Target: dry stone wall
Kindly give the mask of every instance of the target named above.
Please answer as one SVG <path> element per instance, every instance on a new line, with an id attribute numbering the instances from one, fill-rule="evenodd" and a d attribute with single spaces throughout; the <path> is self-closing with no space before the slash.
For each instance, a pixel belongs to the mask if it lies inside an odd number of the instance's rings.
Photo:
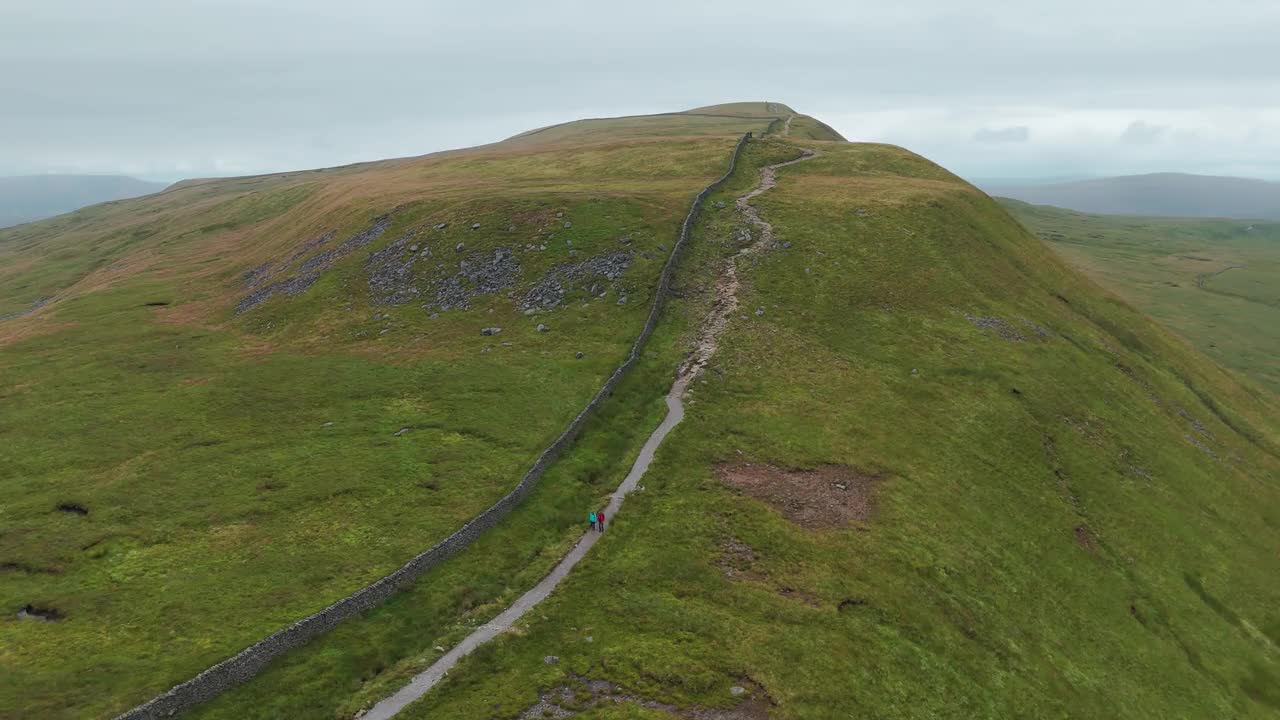
<path id="1" fill-rule="evenodd" d="M 707 196 L 722 185 L 732 174 L 751 133 L 747 133 L 737 142 L 726 173 L 702 190 L 695 199 L 660 276 L 649 314 L 626 359 L 611 375 L 594 397 L 550 446 L 546 448 L 512 491 L 451 535 L 413 558 L 394 572 L 273 634 L 147 702 L 119 715 L 116 720 L 153 720 L 173 717 L 182 711 L 212 699 L 222 692 L 252 678 L 274 659 L 328 631 L 343 621 L 378 606 L 397 592 L 407 587 L 425 572 L 468 546 L 483 533 L 494 526 L 530 494 L 545 472 L 575 440 L 591 415 L 615 389 L 618 384 L 639 358 L 645 344 L 655 328 L 668 294 L 672 274 Z"/>

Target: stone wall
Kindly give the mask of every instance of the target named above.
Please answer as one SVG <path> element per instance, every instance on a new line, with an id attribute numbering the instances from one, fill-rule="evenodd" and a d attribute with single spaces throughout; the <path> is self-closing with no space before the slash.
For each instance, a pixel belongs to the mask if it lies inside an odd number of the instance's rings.
<path id="1" fill-rule="evenodd" d="M 627 358 L 612 374 L 584 409 L 577 415 L 560 436 L 545 449 L 512 491 L 451 535 L 413 558 L 394 572 L 273 634 L 147 702 L 119 715 L 116 720 L 149 720 L 172 717 L 184 710 L 212 699 L 222 692 L 252 678 L 274 659 L 324 633 L 343 621 L 376 607 L 397 592 L 407 587 L 425 572 L 468 546 L 485 531 L 493 527 L 530 494 L 545 472 L 576 439 L 590 416 L 614 390 L 623 377 L 638 360 L 645 344 L 655 328 L 669 292 L 670 279 L 706 197 L 730 177 L 751 133 L 746 133 L 735 146 L 728 169 L 723 176 L 702 190 L 695 199 L 660 276 L 648 317 Z"/>

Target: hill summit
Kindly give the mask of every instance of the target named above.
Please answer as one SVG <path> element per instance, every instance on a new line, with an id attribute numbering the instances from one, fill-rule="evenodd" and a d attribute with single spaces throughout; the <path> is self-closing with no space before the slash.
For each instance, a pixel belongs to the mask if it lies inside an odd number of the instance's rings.
<path id="1" fill-rule="evenodd" d="M 114 717 L 386 576 L 487 510 L 540 462 L 549 469 L 511 512 L 391 598 L 214 692 L 188 715 L 207 718 L 356 717 L 406 683 L 544 578 L 583 537 L 588 512 L 602 507 L 661 420 L 674 373 L 692 366 L 681 424 L 666 436 L 622 513 L 540 607 L 468 657 L 399 717 L 654 716 L 748 718 L 943 717 L 1272 717 L 1280 705 L 1280 594 L 1274 540 L 1280 527 L 1280 409 L 1275 396 L 1226 371 L 1072 270 L 983 193 L 926 159 L 896 146 L 846 142 L 823 124 L 777 103 L 754 103 L 635 118 L 578 120 L 473 149 L 324 170 L 184 183 L 167 191 L 0 232 L 0 393 L 0 600 L 23 615 L 0 623 L 0 716 L 48 718 Z M 542 454 L 573 422 L 583 431 L 552 463 Z M 577 419 L 607 381 L 611 389 L 585 421 Z"/>

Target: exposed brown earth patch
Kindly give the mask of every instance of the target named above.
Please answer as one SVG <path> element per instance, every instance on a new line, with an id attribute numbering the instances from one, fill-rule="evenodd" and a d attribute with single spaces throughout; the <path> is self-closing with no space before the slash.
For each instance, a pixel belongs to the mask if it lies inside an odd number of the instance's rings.
<path id="1" fill-rule="evenodd" d="M 752 569 L 757 559 L 753 548 L 734 537 L 728 537 L 721 543 L 719 556 L 716 561 L 716 565 L 723 570 L 725 576 L 731 578 L 760 580 L 764 577 Z"/>
<path id="2" fill-rule="evenodd" d="M 1096 554 L 1098 550 L 1098 544 L 1095 536 L 1088 526 L 1083 524 L 1076 527 L 1074 531 L 1074 535 L 1077 543 L 1081 548 L 1091 554 Z"/>
<path id="3" fill-rule="evenodd" d="M 770 465 L 741 463 L 719 465 L 715 472 L 723 483 L 778 510 L 787 520 L 808 529 L 833 529 L 868 520 L 874 510 L 873 487 L 881 476 L 865 474 L 847 466 L 829 465 L 810 470 L 786 470 Z"/>

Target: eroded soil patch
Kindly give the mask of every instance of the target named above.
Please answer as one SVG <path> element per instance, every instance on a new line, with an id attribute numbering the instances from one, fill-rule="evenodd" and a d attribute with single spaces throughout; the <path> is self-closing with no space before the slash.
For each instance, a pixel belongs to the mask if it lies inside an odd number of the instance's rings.
<path id="1" fill-rule="evenodd" d="M 772 507 L 793 523 L 809 529 L 833 529 L 868 520 L 874 509 L 873 488 L 880 477 L 863 473 L 847 466 L 829 465 L 810 470 L 787 470 L 770 465 L 741 463 L 716 467 L 716 476 L 728 486 Z"/>

